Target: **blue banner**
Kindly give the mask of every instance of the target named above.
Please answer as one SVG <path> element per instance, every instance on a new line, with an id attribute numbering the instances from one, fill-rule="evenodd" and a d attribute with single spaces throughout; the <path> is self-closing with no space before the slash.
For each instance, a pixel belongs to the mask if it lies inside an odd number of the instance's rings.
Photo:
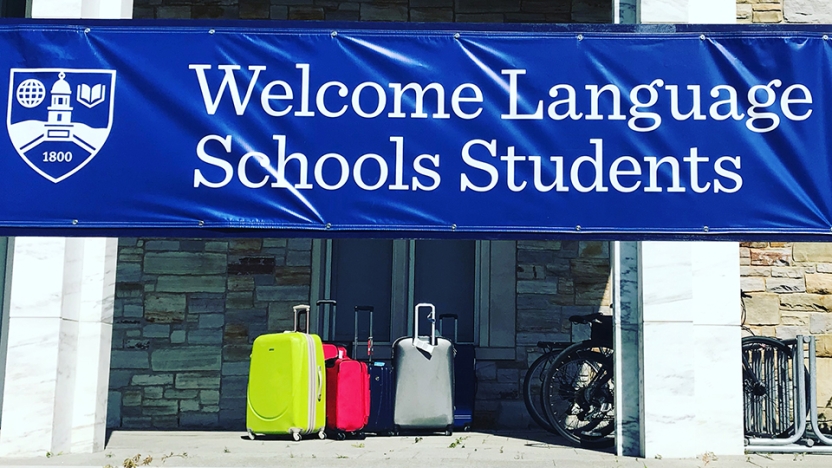
<path id="1" fill-rule="evenodd" d="M 6 81 L 6 137 L 0 137 L 0 233 L 31 231 L 62 236 L 97 228 L 118 233 L 168 231 L 200 235 L 200 230 L 274 230 L 301 235 L 372 235 L 569 236 L 582 235 L 654 237 L 830 234 L 832 227 L 832 121 L 830 40 L 817 31 L 738 29 L 660 33 L 618 31 L 425 29 L 351 25 L 275 28 L 236 22 L 213 27 L 200 23 L 91 23 L 79 26 L 32 22 L 0 24 L 0 74 Z"/>

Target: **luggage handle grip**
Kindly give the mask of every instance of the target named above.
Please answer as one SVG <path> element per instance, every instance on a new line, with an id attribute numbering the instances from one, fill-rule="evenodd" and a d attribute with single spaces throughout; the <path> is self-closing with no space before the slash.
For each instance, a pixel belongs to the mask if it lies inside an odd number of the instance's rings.
<path id="1" fill-rule="evenodd" d="M 306 326 L 303 332 L 309 334 L 309 322 L 310 318 L 309 316 L 310 306 L 308 305 L 303 304 L 299 305 L 293 306 L 294 318 L 294 331 L 297 332 L 299 331 L 299 319 L 300 315 L 304 315 L 306 320 Z"/>
<path id="2" fill-rule="evenodd" d="M 322 397 L 323 377 L 322 373 L 322 369 L 320 365 L 318 365 L 317 368 L 317 401 L 321 401 Z"/>
<path id="3" fill-rule="evenodd" d="M 355 315 L 354 320 L 355 320 L 354 327 L 353 356 L 357 356 L 358 337 L 359 333 L 358 329 L 359 317 L 359 312 L 368 312 L 369 316 L 369 334 L 367 344 L 368 361 L 372 362 L 372 355 L 374 342 L 373 337 L 373 320 L 374 306 L 355 306 L 354 311 Z"/>
<path id="4" fill-rule="evenodd" d="M 440 314 L 438 318 L 440 335 L 445 336 L 443 323 L 444 319 L 454 319 L 454 333 L 453 331 L 454 337 L 453 342 L 456 343 L 458 342 L 458 314 L 446 313 L 444 314 Z"/>
<path id="5" fill-rule="evenodd" d="M 430 312 L 428 315 L 428 319 L 431 324 L 431 332 L 429 338 L 429 342 L 430 346 L 436 346 L 436 330 L 435 307 L 432 303 L 419 303 L 414 308 L 414 345 L 419 339 L 419 310 L 423 307 L 429 308 Z"/>
<path id="6" fill-rule="evenodd" d="M 325 339 L 333 341 L 335 340 L 336 322 L 335 318 L 337 301 L 330 299 L 322 299 L 315 302 L 319 309 L 318 312 L 319 314 L 317 322 L 319 328 L 318 333 Z M 329 320 L 326 320 L 326 316 L 325 309 L 322 308 L 323 305 L 329 305 L 331 314 L 330 312 Z"/>

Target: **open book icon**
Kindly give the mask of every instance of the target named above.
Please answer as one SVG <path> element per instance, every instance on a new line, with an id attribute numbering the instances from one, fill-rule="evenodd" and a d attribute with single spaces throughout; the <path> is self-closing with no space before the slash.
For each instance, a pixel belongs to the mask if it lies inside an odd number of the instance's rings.
<path id="1" fill-rule="evenodd" d="M 97 84 L 91 87 L 85 83 L 78 86 L 76 100 L 88 108 L 92 108 L 101 103 L 104 102 L 105 98 L 106 86 L 102 84 Z"/>

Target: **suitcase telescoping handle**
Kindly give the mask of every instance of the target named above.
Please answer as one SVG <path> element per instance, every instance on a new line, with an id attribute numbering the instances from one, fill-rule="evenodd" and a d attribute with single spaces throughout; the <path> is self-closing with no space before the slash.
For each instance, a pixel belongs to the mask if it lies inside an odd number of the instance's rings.
<path id="1" fill-rule="evenodd" d="M 447 337 L 444 332 L 445 331 L 444 322 L 445 319 L 453 319 L 454 325 L 453 339 L 453 343 L 457 343 L 458 339 L 458 314 L 440 314 L 438 318 L 440 335 Z"/>
<path id="2" fill-rule="evenodd" d="M 353 355 L 355 358 L 357 349 L 359 333 L 359 316 L 360 312 L 367 312 L 369 316 L 369 334 L 367 344 L 368 359 L 372 362 L 373 344 L 374 343 L 373 336 L 373 318 L 374 306 L 355 306 L 354 310 L 355 312 L 355 329 L 353 345 Z"/>
<path id="3" fill-rule="evenodd" d="M 304 314 L 305 318 L 305 327 L 302 333 L 309 333 L 309 324 L 310 316 L 309 318 L 310 305 L 299 305 L 293 306 L 294 318 L 294 331 L 297 332 L 301 331 L 299 328 L 299 324 L 300 322 L 299 317 Z"/>
<path id="4" fill-rule="evenodd" d="M 435 305 L 428 303 L 419 303 L 414 308 L 414 334 L 413 338 L 415 343 L 419 341 L 419 310 L 422 308 L 429 308 L 428 320 L 431 325 L 431 332 L 429 338 L 429 344 L 432 346 L 436 346 L 436 334 Z"/>
<path id="5" fill-rule="evenodd" d="M 319 300 L 315 303 L 319 308 L 318 328 L 319 332 L 325 339 L 333 341 L 335 340 L 335 328 L 336 320 L 335 316 L 336 312 L 336 300 L 325 299 L 323 300 Z M 326 320 L 326 315 L 322 306 L 326 305 L 329 306 L 330 313 L 329 320 Z"/>

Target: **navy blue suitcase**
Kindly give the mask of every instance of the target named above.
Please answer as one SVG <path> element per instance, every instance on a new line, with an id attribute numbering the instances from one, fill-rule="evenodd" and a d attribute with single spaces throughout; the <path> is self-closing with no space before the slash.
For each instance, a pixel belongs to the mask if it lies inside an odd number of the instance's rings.
<path id="1" fill-rule="evenodd" d="M 457 328 L 458 316 L 454 314 L 440 314 L 439 319 L 440 334 L 447 338 L 452 339 L 455 352 L 454 359 L 454 430 L 470 431 L 472 425 L 477 384 L 475 366 L 475 351 L 474 344 L 458 344 L 458 333 Z M 453 319 L 454 329 L 453 337 L 449 337 L 443 332 L 444 328 L 443 323 L 446 319 Z"/>
<path id="2" fill-rule="evenodd" d="M 370 336 L 368 340 L 368 352 L 369 358 L 368 369 L 370 381 L 370 408 L 369 421 L 361 431 L 378 435 L 394 435 L 395 431 L 394 420 L 394 409 L 395 387 L 394 383 L 395 375 L 391 365 L 380 361 L 372 361 L 373 342 L 372 335 L 372 320 L 373 306 L 355 306 L 356 318 L 359 312 L 364 311 L 369 312 L 370 322 Z"/>
<path id="3" fill-rule="evenodd" d="M 377 434 L 378 435 L 394 435 L 395 431 L 394 422 L 394 393 L 395 389 L 394 382 L 395 375 L 393 371 L 392 366 L 383 362 L 371 362 L 368 367 L 370 380 L 370 413 L 369 420 L 363 431 Z"/>

